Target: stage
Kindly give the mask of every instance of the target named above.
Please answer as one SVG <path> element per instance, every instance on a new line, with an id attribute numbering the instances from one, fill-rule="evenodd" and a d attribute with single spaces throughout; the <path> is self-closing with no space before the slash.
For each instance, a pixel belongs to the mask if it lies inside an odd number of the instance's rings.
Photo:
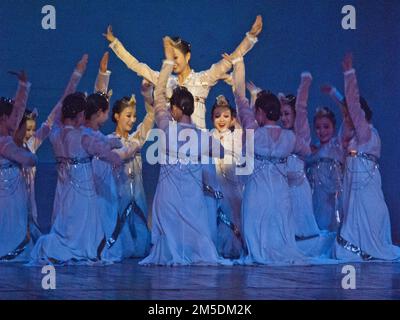
<path id="1" fill-rule="evenodd" d="M 41 273 L 41 267 L 27 267 L 21 264 L 0 264 L 0 299 L 27 299 L 32 300 L 41 299 L 90 300 L 94 299 L 155 300 L 226 300 L 313 299 L 323 300 L 330 299 L 400 299 L 400 263 L 370 263 L 354 264 L 356 272 L 356 289 L 342 289 L 342 280 L 345 275 L 341 273 L 343 265 L 273 267 L 264 266 L 250 267 L 239 266 L 229 267 L 144 267 L 137 264 L 138 260 L 128 260 L 122 263 L 106 266 L 78 266 L 56 267 L 56 290 L 42 290 L 42 280 L 45 275 Z"/>

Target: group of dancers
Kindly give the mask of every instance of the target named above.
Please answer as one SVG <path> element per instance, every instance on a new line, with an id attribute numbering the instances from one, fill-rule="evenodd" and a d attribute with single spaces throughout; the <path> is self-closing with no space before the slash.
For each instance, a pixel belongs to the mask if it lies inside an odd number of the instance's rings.
<path id="1" fill-rule="evenodd" d="M 109 103 L 112 92 L 108 87 L 111 73 L 108 69 L 108 52 L 101 59 L 94 92 L 90 96 L 76 90 L 88 62 L 87 54 L 79 61 L 62 96 L 43 124 L 36 130 L 37 111 L 26 109 L 30 85 L 25 72 L 14 73 L 19 81 L 15 99 L 0 98 L 0 262 L 25 261 L 30 265 L 55 264 L 110 264 L 132 257 L 141 258 L 140 265 L 201 265 L 266 264 L 271 265 L 336 263 L 342 261 L 397 261 L 400 257 L 400 248 L 392 244 L 389 213 L 383 195 L 378 162 L 381 147 L 379 136 L 371 121 L 372 113 L 365 99 L 360 96 L 351 54 L 346 55 L 343 62 L 345 95 L 330 85 L 322 87 L 322 92 L 330 95 L 341 110 L 343 120 L 338 131 L 335 115 L 328 107 L 318 108 L 312 121 L 320 143 L 312 145 L 307 103 L 312 77 L 309 72 L 302 72 L 297 94 L 276 94 L 259 88 L 250 81 L 246 85 L 244 56 L 257 42 L 263 26 L 261 16 L 257 16 L 253 26 L 235 50 L 205 71 L 197 72 L 190 68 L 191 46 L 181 38 L 163 38 L 165 57 L 159 73 L 131 55 L 114 35 L 110 25 L 104 35 L 110 43 L 109 47 L 128 67 L 143 78 L 141 93 L 144 98 L 146 115 L 133 134 L 132 129 L 136 121 L 136 100 L 134 95 L 117 99 L 111 108 Z M 38 224 L 38 212 L 35 201 L 36 151 L 48 136 L 52 145 L 57 164 L 57 179 L 50 234 L 41 234 Z M 141 150 L 155 125 L 168 136 L 166 147 L 160 152 L 175 160 L 162 163 L 151 210 L 147 208 L 143 183 Z M 231 85 L 235 104 L 231 104 L 225 96 L 218 96 L 210 111 L 214 127 L 209 134 L 209 148 L 205 149 L 200 141 L 206 129 L 206 101 L 209 91 L 220 79 Z M 175 126 L 178 133 L 189 130 L 200 142 L 181 157 L 180 152 L 185 142 L 169 136 L 171 126 Z M 107 136 L 99 130 L 109 117 L 110 108 L 116 131 Z M 239 175 L 237 170 L 249 156 L 255 165 L 249 175 Z M 249 133 L 254 147 L 250 154 L 245 154 Z M 207 165 L 197 160 L 207 156 L 210 160 Z M 250 102 L 246 96 L 246 87 L 250 93 Z"/>

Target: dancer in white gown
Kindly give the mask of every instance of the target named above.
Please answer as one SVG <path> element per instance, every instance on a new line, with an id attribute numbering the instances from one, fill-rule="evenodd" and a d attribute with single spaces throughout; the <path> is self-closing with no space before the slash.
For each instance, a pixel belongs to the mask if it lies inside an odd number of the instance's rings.
<path id="1" fill-rule="evenodd" d="M 292 221 L 289 188 L 287 180 L 286 159 L 294 150 L 296 141 L 295 134 L 290 130 L 283 129 L 276 124 L 280 117 L 280 101 L 274 94 L 264 91 L 260 92 L 255 103 L 255 110 L 251 109 L 245 94 L 245 75 L 243 58 L 229 57 L 234 65 L 233 77 L 235 92 L 235 99 L 243 129 L 254 129 L 254 171 L 246 182 L 242 204 L 243 226 L 248 252 L 248 256 L 242 259 L 244 264 L 307 264 L 307 259 L 296 246 L 294 225 Z"/>
<path id="2" fill-rule="evenodd" d="M 54 114 L 49 115 L 54 117 L 52 126 L 49 135 L 49 139 L 52 145 L 53 151 L 57 164 L 57 181 L 53 205 L 53 209 L 51 219 L 52 226 L 62 205 L 63 200 L 61 196 L 61 191 L 65 189 L 63 186 L 66 180 L 65 171 L 64 173 L 65 165 L 63 159 L 66 158 L 60 135 L 63 127 L 62 120 L 62 104 L 64 99 L 69 95 L 75 92 L 78 85 L 86 69 L 88 57 L 85 53 L 77 64 L 71 76 L 67 86 L 61 98 L 53 109 Z"/>
<path id="3" fill-rule="evenodd" d="M 145 191 L 144 190 L 142 172 L 142 158 L 140 150 L 145 143 L 150 131 L 154 127 L 153 92 L 153 86 L 145 80 L 143 80 L 141 92 L 145 101 L 146 115 L 144 119 L 138 126 L 135 132 L 131 133 L 132 128 L 136 121 L 136 100 L 134 96 L 130 97 L 124 97 L 115 102 L 112 109 L 112 120 L 116 125 L 116 131 L 108 135 L 108 138 L 120 140 L 121 144 L 126 148 L 136 145 L 140 147 L 132 156 L 124 160 L 124 165 L 117 170 L 113 170 L 117 186 L 120 219 L 117 234 L 120 233 L 119 238 L 123 241 L 122 245 L 127 256 L 132 257 L 144 257 L 149 253 L 151 236 L 148 226 L 148 214 Z M 97 82 L 96 89 L 98 91 L 107 92 L 109 80 L 111 72 L 107 70 L 108 64 L 108 53 L 103 58 L 100 68 L 98 79 L 103 79 Z"/>
<path id="4" fill-rule="evenodd" d="M 102 258 L 100 248 L 105 237 L 105 233 L 93 171 L 92 158 L 95 156 L 114 165 L 121 165 L 121 160 L 119 155 L 113 152 L 109 145 L 101 142 L 85 132 L 82 126 L 84 122 L 84 113 L 87 103 L 85 95 L 81 93 L 74 93 L 69 95 L 64 99 L 62 109 L 62 124 L 59 128 L 58 137 L 60 141 L 57 145 L 62 146 L 63 159 L 59 159 L 63 164 L 63 182 L 61 186 L 58 212 L 50 233 L 39 238 L 31 254 L 31 265 L 47 263 L 77 263 L 88 264 L 99 263 Z"/>
<path id="5" fill-rule="evenodd" d="M 32 244 L 29 230 L 28 219 L 28 195 L 22 169 L 24 167 L 33 167 L 36 163 L 36 156 L 22 148 L 18 147 L 13 140 L 13 136 L 20 122 L 24 112 L 29 91 L 30 84 L 23 72 L 19 74 L 19 83 L 17 93 L 14 101 L 10 99 L 0 98 L 0 199 L 1 203 L 0 210 L 0 261 L 24 261 L 28 260 Z"/>
<path id="6" fill-rule="evenodd" d="M 230 154 L 226 153 L 223 159 L 215 158 L 215 165 L 218 184 L 224 197 L 219 202 L 219 207 L 217 211 L 217 248 L 220 255 L 227 258 L 238 258 L 244 254 L 245 247 L 241 219 L 241 206 L 244 186 L 242 176 L 237 175 L 237 165 L 242 164 L 242 130 L 236 118 L 236 109 L 232 108 L 227 100 L 224 96 L 218 96 L 216 101 L 212 108 L 211 114 L 214 125 L 212 132 L 213 137 L 223 145 L 225 151 L 230 151 Z"/>
<path id="7" fill-rule="evenodd" d="M 343 145 L 342 130 L 339 130 L 339 134 L 335 136 L 336 124 L 336 118 L 333 112 L 326 107 L 318 108 L 314 118 L 314 126 L 319 142 L 317 146 L 312 146 L 312 154 L 307 158 L 308 173 L 309 179 L 313 192 L 313 205 L 316 221 L 320 230 L 332 232 L 336 232 L 339 226 L 342 213 L 342 198 L 341 200 L 343 177 L 344 149 Z"/>
<path id="8" fill-rule="evenodd" d="M 345 58 L 343 63 L 346 103 L 354 131 L 354 135 L 348 145 L 344 179 L 343 200 L 344 218 L 337 239 L 335 256 L 339 259 L 355 261 L 365 261 L 377 259 L 382 260 L 398 260 L 400 256 L 400 247 L 392 245 L 390 217 L 382 190 L 380 173 L 378 163 L 381 150 L 381 141 L 378 133 L 371 123 L 372 113 L 365 99 L 360 98 L 356 75 L 352 65 L 352 57 L 349 53 Z"/>
<path id="9" fill-rule="evenodd" d="M 200 141 L 192 142 L 190 149 L 184 149 L 190 153 L 183 152 L 182 147 L 186 143 L 176 139 L 170 141 L 166 149 L 162 148 L 159 152 L 167 157 L 167 162 L 161 165 L 159 178 L 153 204 L 152 247 L 149 255 L 139 263 L 145 265 L 151 264 L 160 265 L 186 265 L 190 264 L 203 265 L 214 265 L 223 261 L 219 258 L 209 230 L 207 210 L 203 192 L 202 177 L 202 165 L 198 163 L 201 152 Z M 157 127 L 165 132 L 167 142 L 175 127 L 179 134 L 190 134 L 193 139 L 200 140 L 201 132 L 191 121 L 190 117 L 194 109 L 194 100 L 192 94 L 184 88 L 179 87 L 174 90 L 171 100 L 171 110 L 168 110 L 166 92 L 168 79 L 172 71 L 174 63 L 173 59 L 174 53 L 172 40 L 166 36 L 164 43 L 166 59 L 163 64 L 155 91 L 155 111 Z M 177 125 L 171 122 L 172 118 L 177 121 Z M 205 150 L 206 155 L 209 156 L 209 150 Z M 173 159 L 174 153 L 178 158 Z"/>

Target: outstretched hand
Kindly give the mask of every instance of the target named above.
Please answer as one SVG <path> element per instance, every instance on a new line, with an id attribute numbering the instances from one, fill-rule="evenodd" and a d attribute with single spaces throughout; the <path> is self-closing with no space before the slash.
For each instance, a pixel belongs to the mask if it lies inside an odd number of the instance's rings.
<path id="1" fill-rule="evenodd" d="M 22 82 L 26 82 L 28 81 L 28 77 L 25 71 L 23 70 L 22 70 L 18 72 L 16 71 L 8 71 L 9 74 L 15 75 L 18 79 L 18 80 Z"/>
<path id="2" fill-rule="evenodd" d="M 345 72 L 351 70 L 353 67 L 353 60 L 352 53 L 347 53 L 344 58 L 342 65 L 343 67 L 343 71 Z"/>
<path id="3" fill-rule="evenodd" d="M 252 26 L 251 30 L 249 32 L 250 35 L 254 37 L 256 37 L 261 33 L 263 25 L 262 17 L 261 15 L 257 15 L 256 19 Z"/>
<path id="4" fill-rule="evenodd" d="M 113 34 L 112 30 L 112 26 L 110 24 L 107 28 L 107 32 L 102 34 L 110 43 L 114 41 L 116 38 Z"/>
<path id="5" fill-rule="evenodd" d="M 104 73 L 106 72 L 108 68 L 109 54 L 108 52 L 105 52 L 100 62 L 100 70 L 103 74 Z"/>
<path id="6" fill-rule="evenodd" d="M 79 62 L 77 63 L 76 68 L 77 71 L 82 74 L 85 72 L 88 61 L 88 54 L 84 54 Z"/>

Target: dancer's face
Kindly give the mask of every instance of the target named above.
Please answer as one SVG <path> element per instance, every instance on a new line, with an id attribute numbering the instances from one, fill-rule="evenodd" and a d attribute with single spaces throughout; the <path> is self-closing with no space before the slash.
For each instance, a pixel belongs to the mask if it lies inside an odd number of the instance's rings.
<path id="1" fill-rule="evenodd" d="M 136 110 L 134 107 L 130 106 L 123 109 L 122 112 L 115 114 L 115 120 L 117 121 L 117 125 L 121 131 L 129 133 L 132 129 L 134 124 L 136 121 Z"/>
<path id="2" fill-rule="evenodd" d="M 25 124 L 26 126 L 24 141 L 25 142 L 26 142 L 35 134 L 36 128 L 36 121 L 34 120 L 27 120 Z"/>
<path id="3" fill-rule="evenodd" d="M 226 107 L 218 107 L 214 109 L 213 116 L 213 120 L 214 126 L 219 132 L 223 132 L 224 131 L 232 126 L 234 119 L 230 110 Z"/>
<path id="4" fill-rule="evenodd" d="M 282 124 L 285 129 L 291 129 L 294 127 L 295 115 L 291 106 L 286 104 L 283 104 L 281 108 L 281 118 Z"/>
<path id="5" fill-rule="evenodd" d="M 175 64 L 173 70 L 174 73 L 178 74 L 182 73 L 185 69 L 189 67 L 189 63 L 191 55 L 190 53 L 184 54 L 178 49 L 176 48 L 174 48 L 174 60 Z"/>
<path id="6" fill-rule="evenodd" d="M 320 117 L 316 119 L 315 124 L 315 128 L 317 136 L 320 141 L 321 144 L 325 144 L 329 142 L 333 136 L 334 134 L 335 129 L 333 124 L 329 118 L 325 117 Z"/>

